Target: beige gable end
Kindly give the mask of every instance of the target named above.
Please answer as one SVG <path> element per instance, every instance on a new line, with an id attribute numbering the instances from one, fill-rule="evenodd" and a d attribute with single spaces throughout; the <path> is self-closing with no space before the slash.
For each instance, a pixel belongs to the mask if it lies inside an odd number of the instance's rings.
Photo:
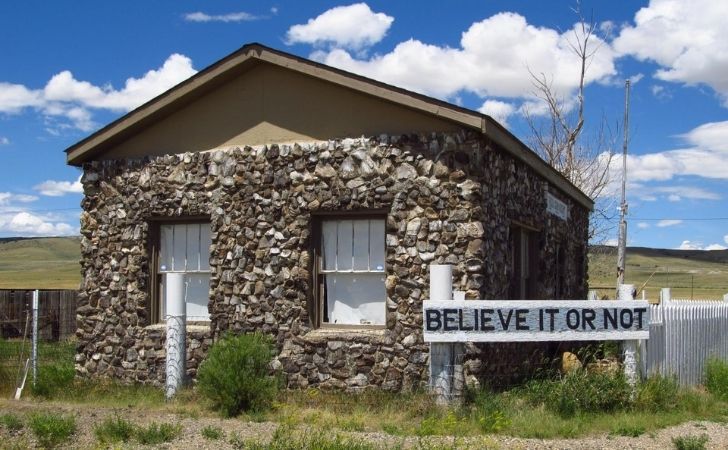
<path id="1" fill-rule="evenodd" d="M 463 126 L 349 89 L 279 67 L 264 63 L 255 66 L 235 79 L 221 86 L 106 151 L 101 158 L 110 159 L 199 151 L 234 145 L 242 146 L 376 135 L 380 133 L 399 134 L 415 132 L 452 131 Z"/>

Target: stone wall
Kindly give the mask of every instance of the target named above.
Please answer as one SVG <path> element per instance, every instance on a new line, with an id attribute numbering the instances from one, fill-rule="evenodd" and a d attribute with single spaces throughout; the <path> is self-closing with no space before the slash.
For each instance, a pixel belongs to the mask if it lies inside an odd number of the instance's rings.
<path id="1" fill-rule="evenodd" d="M 545 182 L 528 167 L 492 145 L 480 134 L 466 132 L 450 134 L 399 136 L 253 148 L 247 147 L 131 160 L 90 162 L 84 165 L 84 197 L 81 221 L 83 282 L 79 301 L 77 373 L 88 377 L 110 376 L 129 381 L 164 383 L 163 328 L 150 322 L 150 232 L 154 219 L 193 216 L 209 217 L 212 226 L 210 324 L 189 333 L 188 373 L 192 376 L 210 344 L 223 333 L 258 330 L 273 336 L 280 352 L 273 364 L 285 374 L 289 387 L 355 388 L 374 385 L 393 390 L 409 389 L 426 383 L 428 374 L 428 346 L 422 342 L 421 303 L 428 295 L 428 265 L 435 263 L 454 264 L 455 289 L 467 291 L 467 298 L 493 299 L 505 296 L 511 275 L 508 236 L 512 220 L 538 228 L 540 288 L 545 296 L 554 291 L 555 281 L 548 275 L 555 258 L 556 245 L 566 252 L 565 298 L 586 298 L 585 272 L 588 213 L 552 188 L 548 190 L 571 206 L 568 223 L 546 213 Z M 347 330 L 315 329 L 311 326 L 312 242 L 312 216 L 325 211 L 353 211 L 386 210 L 386 261 L 387 323 L 385 329 Z M 516 367 L 505 359 L 494 361 L 477 346 L 468 349 L 470 375 L 479 376 Z M 511 351 L 508 358 L 524 358 Z"/>

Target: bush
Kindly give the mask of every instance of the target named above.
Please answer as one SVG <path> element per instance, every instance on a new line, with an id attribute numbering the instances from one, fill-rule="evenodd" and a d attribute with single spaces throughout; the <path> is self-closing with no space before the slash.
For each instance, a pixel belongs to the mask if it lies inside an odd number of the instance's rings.
<path id="1" fill-rule="evenodd" d="M 722 400 L 728 401 L 728 362 L 719 359 L 711 358 L 706 362 L 705 375 L 705 388 L 711 393 Z"/>
<path id="2" fill-rule="evenodd" d="M 65 416 L 57 414 L 47 413 L 31 415 L 29 421 L 29 426 L 41 446 L 47 448 L 52 448 L 68 440 L 72 434 L 76 432 L 76 425 L 74 416 Z"/>
<path id="3" fill-rule="evenodd" d="M 208 425 L 202 429 L 201 433 L 203 437 L 209 440 L 218 440 L 220 439 L 225 435 L 222 429 L 218 427 Z"/>
<path id="4" fill-rule="evenodd" d="M 107 418 L 100 424 L 94 427 L 94 434 L 99 442 L 106 444 L 122 442 L 126 443 L 133 437 L 135 428 L 133 424 L 117 416 L 113 418 Z"/>
<path id="5" fill-rule="evenodd" d="M 643 381 L 637 388 L 635 403 L 635 407 L 639 410 L 651 412 L 657 412 L 674 409 L 680 402 L 682 395 L 679 385 L 676 378 L 672 377 L 652 376 Z"/>
<path id="6" fill-rule="evenodd" d="M 58 363 L 51 365 L 43 366 L 38 369 L 38 373 L 36 383 L 31 386 L 31 391 L 33 395 L 45 398 L 52 398 L 58 393 L 63 391 L 70 386 L 73 382 L 75 374 L 75 370 L 72 363 Z"/>
<path id="7" fill-rule="evenodd" d="M 672 442 L 677 450 L 704 450 L 709 439 L 707 435 L 704 434 L 700 436 L 681 436 L 672 438 Z"/>
<path id="8" fill-rule="evenodd" d="M 167 423 L 157 424 L 156 422 L 152 422 L 147 428 L 139 427 L 135 433 L 137 441 L 143 445 L 156 445 L 172 441 L 181 433 L 181 426 Z"/>
<path id="9" fill-rule="evenodd" d="M 593 413 L 610 412 L 628 407 L 631 403 L 631 389 L 623 374 L 612 375 L 607 373 L 591 373 L 581 370 L 569 373 L 559 380 L 535 380 L 527 384 L 522 390 L 529 402 L 535 405 L 543 404 L 563 417 L 570 417 L 578 413 Z"/>
<path id="10" fill-rule="evenodd" d="M 506 394 L 499 394 L 485 389 L 475 392 L 469 392 L 466 397 L 466 401 L 470 408 L 471 414 L 477 422 L 479 429 L 485 433 L 491 433 L 498 432 L 510 426 L 511 422 L 509 414 L 512 408 L 508 401 Z"/>
<path id="11" fill-rule="evenodd" d="M 227 335 L 213 345 L 206 360 L 201 364 L 197 376 L 199 392 L 211 401 L 214 407 L 227 416 L 234 416 L 244 411 L 258 412 L 267 408 L 272 404 L 278 389 L 278 379 L 269 375 L 269 364 L 273 354 L 273 345 L 270 337 L 258 333 L 239 335 Z"/>

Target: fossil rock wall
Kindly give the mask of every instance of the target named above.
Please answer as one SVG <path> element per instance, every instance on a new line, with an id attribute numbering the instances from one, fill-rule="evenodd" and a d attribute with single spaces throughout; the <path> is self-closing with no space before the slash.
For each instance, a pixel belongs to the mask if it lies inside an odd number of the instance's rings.
<path id="1" fill-rule="evenodd" d="M 568 269 L 561 288 L 565 298 L 585 298 L 587 212 L 551 187 L 550 191 L 571 206 L 568 223 L 546 212 L 545 182 L 528 167 L 495 147 L 478 134 L 463 133 L 387 137 L 253 148 L 229 148 L 209 152 L 86 163 L 82 180 L 85 194 L 81 219 L 83 283 L 79 300 L 76 367 L 78 375 L 162 384 L 164 380 L 164 328 L 150 322 L 150 221 L 164 217 L 209 216 L 212 229 L 210 300 L 210 325 L 192 327 L 188 335 L 188 372 L 192 377 L 212 342 L 224 332 L 260 331 L 274 336 L 280 353 L 272 365 L 285 373 L 289 387 L 319 386 L 323 388 L 352 389 L 374 385 L 393 390 L 409 389 L 428 382 L 428 345 L 422 342 L 421 303 L 428 295 L 428 266 L 434 263 L 454 265 L 454 289 L 467 291 L 467 298 L 495 299 L 506 295 L 510 277 L 509 228 L 513 220 L 538 227 L 539 286 L 545 296 L 555 291 L 556 283 L 549 271 L 557 257 L 556 248 L 565 253 Z M 310 322 L 312 270 L 312 216 L 323 211 L 348 211 L 386 209 L 386 327 L 382 330 L 347 330 L 313 329 Z M 473 345 L 468 350 L 470 376 L 513 370 L 513 351 L 496 360 Z"/>

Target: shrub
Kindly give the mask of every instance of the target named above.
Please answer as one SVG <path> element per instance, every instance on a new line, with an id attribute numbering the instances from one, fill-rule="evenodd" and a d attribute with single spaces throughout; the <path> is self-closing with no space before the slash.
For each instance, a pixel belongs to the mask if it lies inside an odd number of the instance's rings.
<path id="1" fill-rule="evenodd" d="M 315 429 L 302 432 L 298 432 L 294 429 L 290 427 L 281 425 L 276 430 L 270 442 L 266 443 L 244 438 L 237 434 L 233 434 L 229 442 L 232 447 L 236 449 L 257 450 L 296 450 L 305 449 L 328 450 L 374 450 L 376 447 L 368 443 L 363 442 L 337 434 L 331 434 L 330 430 Z"/>
<path id="2" fill-rule="evenodd" d="M 76 432 L 76 425 L 74 416 L 66 416 L 50 413 L 42 413 L 30 416 L 29 421 L 29 426 L 41 446 L 47 448 L 52 448 L 68 440 L 72 434 Z"/>
<path id="3" fill-rule="evenodd" d="M 45 398 L 52 398 L 58 393 L 63 391 L 70 386 L 73 382 L 75 374 L 75 370 L 73 364 L 69 363 L 59 363 L 51 365 L 43 366 L 38 369 L 38 373 L 36 383 L 31 386 L 31 391 L 33 395 Z"/>
<path id="4" fill-rule="evenodd" d="M 225 435 L 222 429 L 218 427 L 208 425 L 202 429 L 201 433 L 203 437 L 209 440 L 218 440 L 220 439 Z"/>
<path id="5" fill-rule="evenodd" d="M 613 429 L 612 433 L 619 436 L 634 437 L 638 437 L 646 432 L 646 428 L 642 425 L 636 424 L 620 424 Z"/>
<path id="6" fill-rule="evenodd" d="M 0 426 L 4 427 L 7 431 L 13 432 L 21 430 L 23 427 L 23 423 L 19 417 L 10 413 L 0 415 Z"/>
<path id="7" fill-rule="evenodd" d="M 722 400 L 728 401 L 728 362 L 719 359 L 711 358 L 706 362 L 705 375 L 705 388 L 711 393 Z"/>
<path id="8" fill-rule="evenodd" d="M 699 436 L 681 436 L 672 438 L 672 442 L 677 450 L 704 450 L 709 439 L 707 435 L 705 434 Z"/>
<path id="9" fill-rule="evenodd" d="M 505 394 L 499 394 L 485 389 L 472 393 L 468 393 L 466 400 L 470 405 L 471 414 L 475 419 L 480 430 L 485 433 L 491 433 L 500 431 L 510 426 L 511 422 L 508 414 L 511 409 Z"/>
<path id="10" fill-rule="evenodd" d="M 100 424 L 94 427 L 94 434 L 99 442 L 105 444 L 123 442 L 128 442 L 134 435 L 135 428 L 133 424 L 117 416 L 113 418 L 107 418 Z"/>
<path id="11" fill-rule="evenodd" d="M 682 396 L 680 388 L 676 378 L 672 377 L 652 376 L 643 381 L 637 388 L 635 403 L 636 409 L 652 412 L 656 412 L 673 409 L 678 405 Z"/>
<path id="12" fill-rule="evenodd" d="M 156 422 L 152 422 L 148 427 L 138 427 L 135 433 L 136 440 L 141 444 L 146 445 L 156 445 L 172 441 L 181 433 L 181 426 L 167 423 L 157 424 Z"/>
<path id="13" fill-rule="evenodd" d="M 527 384 L 521 391 L 526 397 L 530 403 L 536 405 L 543 404 L 563 417 L 570 417 L 577 413 L 594 413 L 615 411 L 630 406 L 631 402 L 631 389 L 623 374 L 612 375 L 607 373 L 592 373 L 582 370 L 569 373 L 559 380 L 536 380 Z"/>
<path id="14" fill-rule="evenodd" d="M 273 354 L 273 345 L 270 337 L 257 333 L 240 335 L 227 335 L 213 345 L 206 360 L 200 366 L 197 377 L 199 392 L 211 401 L 214 407 L 227 416 L 233 416 L 245 411 L 257 412 L 266 409 L 272 404 L 278 390 L 278 379 L 269 375 L 268 367 Z"/>

